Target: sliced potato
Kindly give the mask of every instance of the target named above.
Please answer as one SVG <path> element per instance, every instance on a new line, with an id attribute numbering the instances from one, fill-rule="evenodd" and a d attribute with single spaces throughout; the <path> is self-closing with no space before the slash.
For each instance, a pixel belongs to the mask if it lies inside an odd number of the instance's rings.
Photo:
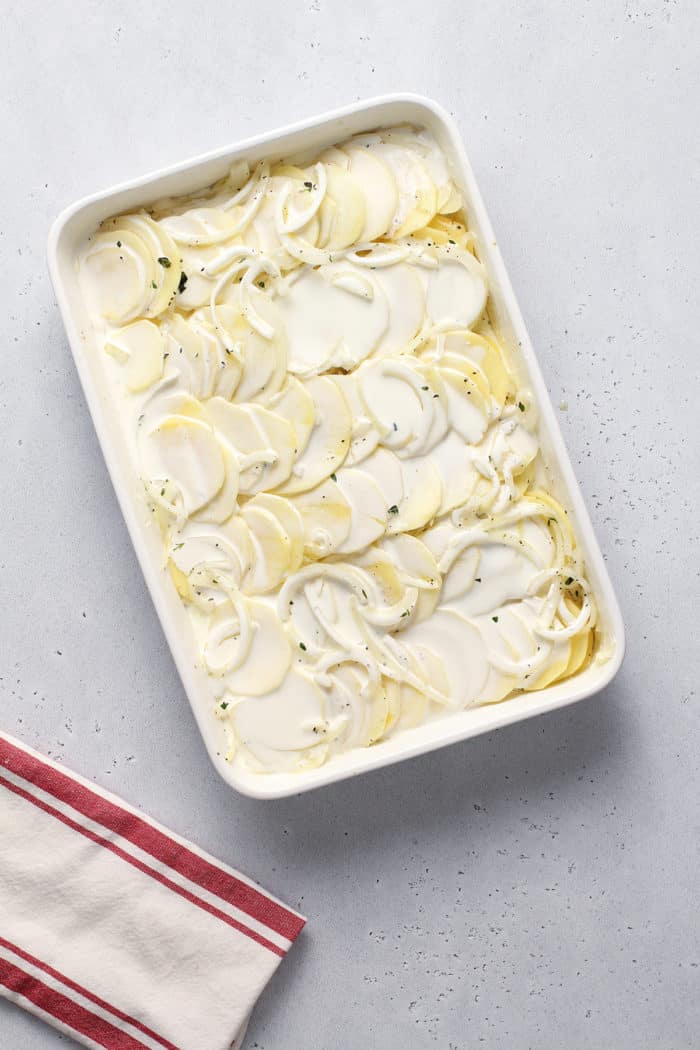
<path id="1" fill-rule="evenodd" d="M 287 481 L 275 490 L 282 496 L 303 492 L 313 488 L 335 471 L 342 464 L 349 450 L 352 425 L 350 409 L 338 385 L 331 378 L 322 376 L 309 379 L 305 385 L 314 402 L 315 424 L 305 450 L 296 462 Z"/>
<path id="2" fill-rule="evenodd" d="M 389 230 L 398 206 L 398 191 L 396 181 L 389 166 L 370 150 L 352 146 L 347 149 L 346 154 L 349 159 L 349 171 L 364 196 L 365 212 L 364 223 L 358 240 L 365 242 L 374 240 L 384 236 Z"/>
<path id="3" fill-rule="evenodd" d="M 349 536 L 351 526 L 352 512 L 350 503 L 337 483 L 328 478 L 313 489 L 288 497 L 289 501 L 300 514 L 304 531 L 304 555 L 313 561 L 335 552 Z"/>
<path id="4" fill-rule="evenodd" d="M 348 171 L 337 165 L 331 163 L 325 165 L 327 180 L 326 196 L 321 206 L 321 217 L 331 201 L 334 206 L 333 220 L 325 247 L 331 251 L 344 249 L 359 240 L 365 224 L 366 210 L 365 197 L 359 185 Z"/>
<path id="5" fill-rule="evenodd" d="M 242 584 L 243 592 L 250 594 L 261 594 L 274 590 L 284 578 L 290 566 L 291 544 L 278 518 L 272 513 L 259 505 L 253 505 L 250 501 L 241 510 L 241 516 L 246 523 L 250 532 L 254 555 L 252 565 Z"/>
<path id="6" fill-rule="evenodd" d="M 401 146 L 388 143 L 381 143 L 372 147 L 372 152 L 390 168 L 398 187 L 399 202 L 388 235 L 394 239 L 407 236 L 428 224 L 437 211 L 437 198 L 435 186 L 422 161 L 415 153 Z"/>
<path id="7" fill-rule="evenodd" d="M 304 552 L 304 529 L 302 517 L 292 500 L 269 493 L 262 493 L 256 495 L 246 504 L 247 508 L 258 507 L 264 509 L 275 516 L 289 541 L 289 563 L 288 572 L 295 572 L 302 563 Z"/>
<path id="8" fill-rule="evenodd" d="M 253 630 L 250 648 L 244 662 L 225 676 L 225 684 L 232 693 L 240 695 L 261 696 L 272 691 L 282 682 L 291 662 L 291 648 L 283 628 L 274 609 L 259 599 L 246 599 L 247 606 Z"/>
<path id="9" fill-rule="evenodd" d="M 105 344 L 106 351 L 126 364 L 126 380 L 128 389 L 133 392 L 144 390 L 162 377 L 164 359 L 164 339 L 158 326 L 147 320 L 140 320 L 114 331 Z"/>
<path id="10" fill-rule="evenodd" d="M 350 529 L 348 534 L 334 551 L 339 554 L 349 554 L 366 548 L 384 534 L 387 524 L 388 510 L 386 501 L 376 481 L 360 468 L 342 467 L 337 474 L 337 484 L 351 508 Z"/>
<path id="11" fill-rule="evenodd" d="M 183 416 L 169 416 L 145 436 L 142 445 L 144 476 L 149 480 L 175 482 L 181 494 L 185 513 L 189 516 L 201 508 L 217 495 L 225 480 L 225 468 L 222 452 L 211 428 L 205 423 Z"/>

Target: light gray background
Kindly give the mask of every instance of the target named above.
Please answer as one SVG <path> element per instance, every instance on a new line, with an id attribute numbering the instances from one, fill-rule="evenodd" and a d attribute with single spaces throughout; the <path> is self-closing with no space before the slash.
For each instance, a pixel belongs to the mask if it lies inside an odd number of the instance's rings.
<path id="1" fill-rule="evenodd" d="M 0 302 L 0 671 L 1 727 L 122 795 L 308 912 L 308 930 L 259 1004 L 246 1046 L 263 1050 L 462 1050 L 479 1046 L 517 1050 L 679 1050 L 700 1045 L 698 694 L 698 281 L 700 274 L 699 6 L 680 2 L 385 2 L 362 14 L 351 2 L 206 3 L 40 2 L 4 3 L 0 44 Z M 463 133 L 555 404 L 568 401 L 562 425 L 629 627 L 627 661 L 612 688 L 579 706 L 302 798 L 264 804 L 235 796 L 210 768 L 132 552 L 85 407 L 45 269 L 46 230 L 59 209 L 83 194 L 236 139 L 365 96 L 399 88 L 430 93 L 454 114 Z M 2 1050 L 47 1050 L 66 1040 L 4 1002 L 0 1007 Z"/>

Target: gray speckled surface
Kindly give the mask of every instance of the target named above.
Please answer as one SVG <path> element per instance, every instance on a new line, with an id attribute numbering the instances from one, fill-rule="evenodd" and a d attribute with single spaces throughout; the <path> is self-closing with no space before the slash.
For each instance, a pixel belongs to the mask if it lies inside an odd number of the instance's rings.
<path id="1" fill-rule="evenodd" d="M 308 931 L 259 1004 L 246 1045 L 261 1050 L 330 1050 L 506 1047 L 510 1050 L 692 1050 L 700 1040 L 698 880 L 700 791 L 697 675 L 699 447 L 697 286 L 700 267 L 698 5 L 680 2 L 536 4 L 517 2 L 384 3 L 365 19 L 348 3 L 194 4 L 25 0 L 4 10 L 0 49 L 2 356 L 0 375 L 0 715 L 2 727 L 119 793 L 245 871 L 310 915 Z M 206 759 L 127 538 L 74 371 L 43 263 L 47 229 L 59 208 L 89 191 L 353 98 L 397 88 L 430 93 L 452 110 L 462 130 L 555 403 L 569 402 L 562 424 L 629 627 L 627 663 L 611 688 L 590 702 L 307 797 L 265 804 L 237 797 L 219 781 Z M 0 1002 L 2 1050 L 47 1050 L 66 1041 L 17 1009 Z"/>

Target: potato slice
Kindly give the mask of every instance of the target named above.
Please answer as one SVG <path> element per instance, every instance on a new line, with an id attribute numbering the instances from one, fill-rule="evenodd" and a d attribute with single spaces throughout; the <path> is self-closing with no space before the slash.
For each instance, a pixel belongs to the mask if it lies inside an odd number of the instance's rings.
<path id="1" fill-rule="evenodd" d="M 402 643 L 409 648 L 414 644 L 430 651 L 433 658 L 441 662 L 451 702 L 456 708 L 462 708 L 477 702 L 480 698 L 490 670 L 481 636 L 477 628 L 458 613 L 440 607 L 426 620 L 408 627 L 401 635 Z"/>
<path id="2" fill-rule="evenodd" d="M 351 411 L 352 425 L 350 448 L 345 462 L 346 466 L 355 466 L 367 458 L 377 447 L 379 443 L 379 433 L 367 413 L 359 392 L 357 371 L 346 374 L 335 374 L 330 377 L 339 387 Z"/>
<path id="3" fill-rule="evenodd" d="M 442 438 L 447 429 L 447 408 L 444 385 L 437 370 L 417 362 L 407 355 L 401 359 L 385 358 L 370 362 L 357 371 L 357 378 L 361 398 L 366 410 L 379 434 L 381 443 L 403 457 L 419 455 L 427 451 Z"/>
<path id="4" fill-rule="evenodd" d="M 155 262 L 141 238 L 126 229 L 118 229 L 99 233 L 91 241 L 80 266 L 81 280 L 86 298 L 97 313 L 113 324 L 125 323 L 147 313 L 156 280 Z"/>
<path id="5" fill-rule="evenodd" d="M 390 168 L 398 187 L 399 201 L 388 234 L 393 239 L 407 236 L 428 224 L 437 211 L 437 198 L 435 186 L 422 160 L 416 153 L 401 146 L 385 143 L 381 143 L 371 147 L 373 153 Z"/>
<path id="6" fill-rule="evenodd" d="M 291 660 L 291 648 L 283 628 L 274 609 L 261 600 L 248 598 L 246 602 L 253 630 L 251 644 L 246 658 L 240 666 L 227 673 L 224 679 L 225 684 L 232 693 L 240 695 L 261 696 L 272 691 L 279 686 L 288 670 Z"/>
<path id="7" fill-rule="evenodd" d="M 252 754 L 266 770 L 292 772 L 313 766 L 312 756 L 321 748 L 321 761 L 324 757 L 329 726 L 326 716 L 326 696 L 304 671 L 293 668 L 276 688 L 267 695 L 254 698 L 243 698 L 234 708 L 232 719 L 236 738 L 240 746 Z"/>
<path id="8" fill-rule="evenodd" d="M 304 530 L 302 518 L 298 510 L 291 500 L 269 493 L 258 493 L 246 505 L 248 509 L 258 507 L 263 509 L 275 516 L 283 530 L 290 544 L 288 573 L 295 572 L 302 563 L 304 551 Z"/>
<path id="9" fill-rule="evenodd" d="M 384 294 L 365 269 L 344 261 L 316 269 L 304 268 L 281 291 L 276 301 L 288 339 L 288 370 L 300 376 L 311 376 L 335 367 L 353 368 L 371 353 L 386 331 L 389 319 L 388 305 Z"/>
<path id="10" fill-rule="evenodd" d="M 162 377 L 164 359 L 164 339 L 158 326 L 147 320 L 139 320 L 111 333 L 105 345 L 106 351 L 126 364 L 126 381 L 128 389 L 132 392 L 138 392 L 145 389 Z"/>
<path id="11" fill-rule="evenodd" d="M 401 126 L 382 132 L 382 139 L 388 143 L 402 146 L 420 157 L 435 187 L 436 193 L 436 209 L 439 213 L 446 208 L 455 211 L 454 201 L 458 195 L 448 167 L 446 157 L 431 134 L 424 130 L 416 130 L 407 126 Z"/>
<path id="12" fill-rule="evenodd" d="M 479 389 L 470 377 L 446 367 L 442 367 L 438 370 L 444 381 L 447 404 L 447 414 L 450 425 L 468 444 L 475 445 L 482 441 L 490 420 L 489 407 L 485 402 Z"/>
<path id="13" fill-rule="evenodd" d="M 338 385 L 331 378 L 322 376 L 309 379 L 305 385 L 314 402 L 315 424 L 305 450 L 296 462 L 287 481 L 276 489 L 278 494 L 289 495 L 310 490 L 335 471 L 344 461 L 349 449 L 352 426 L 350 409 Z"/>
<path id="14" fill-rule="evenodd" d="M 145 213 L 140 213 L 109 220 L 104 225 L 106 229 L 113 225 L 121 231 L 132 233 L 141 240 L 151 259 L 151 277 L 147 307 L 144 312 L 147 317 L 157 317 L 168 307 L 177 295 L 182 273 L 180 252 L 166 231 Z"/>
<path id="15" fill-rule="evenodd" d="M 416 267 L 398 261 L 393 265 L 379 268 L 373 272 L 373 279 L 378 284 L 387 300 L 389 312 L 388 327 L 372 352 L 372 358 L 398 354 L 405 351 L 420 329 L 424 318 L 425 306 L 425 292 Z"/>
<path id="16" fill-rule="evenodd" d="M 406 533 L 384 537 L 379 545 L 381 550 L 385 552 L 397 569 L 399 577 L 406 586 L 416 586 L 419 591 L 419 597 L 411 621 L 416 622 L 430 616 L 440 600 L 442 578 L 435 558 L 427 546 L 418 538 Z"/>
<path id="17" fill-rule="evenodd" d="M 364 193 L 350 173 L 337 165 L 331 163 L 325 165 L 327 180 L 326 196 L 321 206 L 321 224 L 324 210 L 331 201 L 334 206 L 333 221 L 325 247 L 331 251 L 344 249 L 359 240 L 365 224 L 366 210 Z"/>
<path id="18" fill-rule="evenodd" d="M 469 253 L 455 245 L 437 249 L 439 261 L 438 267 L 421 270 L 426 284 L 426 313 L 430 322 L 436 327 L 471 327 L 481 315 L 485 307 L 488 288 L 483 266 Z"/>
<path id="19" fill-rule="evenodd" d="M 267 403 L 267 407 L 277 415 L 288 421 L 294 429 L 295 437 L 293 452 L 296 459 L 305 451 L 314 425 L 315 408 L 313 399 L 302 382 L 293 376 L 288 376 L 285 386 Z"/>
<path id="20" fill-rule="evenodd" d="M 225 354 L 229 357 L 238 358 L 241 364 L 242 374 L 233 395 L 235 402 L 243 403 L 262 398 L 268 400 L 280 390 L 286 378 L 286 355 L 281 337 L 277 335 L 270 339 L 266 339 L 253 329 L 237 309 L 229 304 L 217 305 L 216 315 L 221 327 L 220 332 Z"/>
<path id="21" fill-rule="evenodd" d="M 294 461 L 295 434 L 292 425 L 286 420 L 255 403 L 244 405 L 234 404 L 217 397 L 209 400 L 206 405 L 207 414 L 220 436 L 236 454 L 242 466 L 240 478 L 240 490 L 248 494 L 272 488 L 288 478 Z M 251 458 L 254 462 L 248 465 Z"/>
<path id="22" fill-rule="evenodd" d="M 189 516 L 201 508 L 217 495 L 225 480 L 225 468 L 222 452 L 210 426 L 197 420 L 183 416 L 168 416 L 144 437 L 142 448 L 144 477 L 150 481 L 170 481 L 176 484 L 182 496 L 184 512 Z"/>
<path id="23" fill-rule="evenodd" d="M 350 173 L 363 194 L 365 206 L 365 219 L 358 241 L 371 241 L 384 236 L 389 230 L 398 206 L 398 190 L 396 181 L 389 166 L 370 150 L 351 146 L 346 151 L 349 162 Z"/>
<path id="24" fill-rule="evenodd" d="M 235 586 L 239 586 L 252 563 L 253 553 L 249 530 L 242 518 L 236 515 L 232 517 L 222 526 L 214 526 L 201 523 L 191 522 L 170 538 L 169 559 L 186 578 L 199 566 L 205 565 L 212 569 L 225 575 Z"/>
<path id="25" fill-rule="evenodd" d="M 352 516 L 351 505 L 338 484 L 330 478 L 313 489 L 288 497 L 289 501 L 300 514 L 304 531 L 304 555 L 313 561 L 335 552 L 349 536 Z"/>
<path id="26" fill-rule="evenodd" d="M 191 519 L 216 524 L 224 524 L 238 508 L 239 474 L 238 461 L 234 453 L 225 445 L 220 443 L 220 449 L 223 457 L 225 469 L 225 479 L 217 495 L 192 515 Z"/>
<path id="27" fill-rule="evenodd" d="M 241 516 L 249 528 L 254 555 L 252 565 L 242 583 L 243 592 L 250 594 L 262 594 L 273 590 L 278 587 L 290 567 L 291 543 L 277 517 L 259 505 L 254 505 L 250 502 L 241 509 Z"/>
<path id="28" fill-rule="evenodd" d="M 386 529 L 388 513 L 387 503 L 376 481 L 360 468 L 343 467 L 337 474 L 337 485 L 351 508 L 350 530 L 347 536 L 334 550 L 339 554 L 348 554 L 364 549 L 381 537 Z"/>
<path id="29" fill-rule="evenodd" d="M 464 359 L 467 369 L 470 362 L 474 362 L 488 381 L 491 394 L 502 406 L 508 397 L 514 395 L 516 383 L 506 364 L 499 348 L 494 342 L 470 331 L 459 331 L 446 334 L 445 339 L 446 362 L 453 366 L 452 355 L 459 355 Z M 477 376 L 472 377 L 478 382 Z"/>
<path id="30" fill-rule="evenodd" d="M 439 471 L 428 455 L 400 461 L 404 492 L 402 500 L 398 505 L 398 513 L 389 513 L 387 532 L 392 533 L 413 531 L 424 527 L 438 512 L 442 499 L 442 481 Z"/>

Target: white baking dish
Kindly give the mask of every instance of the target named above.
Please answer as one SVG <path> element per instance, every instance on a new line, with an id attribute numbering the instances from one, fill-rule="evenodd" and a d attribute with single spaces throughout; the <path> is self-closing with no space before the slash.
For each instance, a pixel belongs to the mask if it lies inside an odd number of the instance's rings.
<path id="1" fill-rule="evenodd" d="M 453 120 L 434 102 L 418 95 L 398 94 L 361 102 L 239 143 L 149 175 L 79 201 L 59 215 L 50 232 L 48 250 L 50 272 L 74 358 L 102 449 L 134 546 L 209 755 L 223 778 L 241 793 L 258 798 L 275 798 L 297 793 L 417 755 L 591 696 L 609 683 L 619 668 L 624 654 L 624 630 L 618 605 L 529 338 L 458 132 Z M 320 768 L 299 774 L 253 774 L 229 767 L 224 758 L 225 743 L 222 725 L 213 716 L 210 688 L 204 673 L 195 666 L 195 649 L 190 643 L 190 624 L 174 588 L 162 567 L 162 542 L 142 502 L 136 498 L 136 482 L 121 439 L 116 406 L 106 387 L 77 280 L 76 259 L 79 245 L 106 217 L 143 206 L 161 197 L 187 194 L 220 179 L 239 156 L 251 161 L 324 147 L 356 133 L 407 121 L 430 129 L 445 151 L 464 197 L 471 228 L 477 233 L 481 256 L 489 275 L 494 316 L 502 335 L 519 358 L 522 374 L 533 390 L 540 412 L 540 441 L 552 475 L 552 486 L 572 517 L 599 607 L 599 621 L 611 654 L 607 662 L 594 662 L 576 677 L 538 692 L 521 695 L 500 704 L 455 713 L 366 748 L 342 754 Z"/>

